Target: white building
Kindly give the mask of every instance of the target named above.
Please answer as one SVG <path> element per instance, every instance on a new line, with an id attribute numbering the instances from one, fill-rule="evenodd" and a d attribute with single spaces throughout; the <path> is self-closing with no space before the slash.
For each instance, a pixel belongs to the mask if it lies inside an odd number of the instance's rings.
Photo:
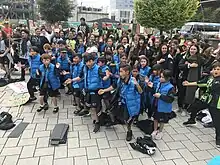
<path id="1" fill-rule="evenodd" d="M 110 0 L 111 19 L 112 19 L 125 23 L 130 23 L 133 19 L 133 14 L 134 0 Z"/>

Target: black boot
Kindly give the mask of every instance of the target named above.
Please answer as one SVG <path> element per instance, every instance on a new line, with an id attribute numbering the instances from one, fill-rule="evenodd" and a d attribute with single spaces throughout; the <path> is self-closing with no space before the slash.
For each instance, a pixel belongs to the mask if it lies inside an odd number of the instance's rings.
<path id="1" fill-rule="evenodd" d="M 53 113 L 57 113 L 59 111 L 59 107 L 55 107 L 53 111 Z"/>
<path id="2" fill-rule="evenodd" d="M 100 131 L 100 123 L 98 122 L 94 124 L 96 125 L 95 126 L 93 132 L 96 133 L 99 131 Z"/>
<path id="3" fill-rule="evenodd" d="M 132 130 L 128 131 L 127 132 L 126 141 L 131 141 L 132 139 L 132 134 L 133 136 L 132 131 Z"/>

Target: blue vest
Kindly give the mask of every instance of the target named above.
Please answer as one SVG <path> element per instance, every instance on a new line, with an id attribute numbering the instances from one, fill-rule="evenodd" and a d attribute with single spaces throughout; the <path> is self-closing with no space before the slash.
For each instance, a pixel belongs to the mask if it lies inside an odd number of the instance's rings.
<path id="1" fill-rule="evenodd" d="M 99 49 L 100 53 L 105 52 L 105 50 L 106 44 L 104 43 L 99 43 Z"/>
<path id="2" fill-rule="evenodd" d="M 95 63 L 91 69 L 87 68 L 89 67 L 84 67 L 84 83 L 85 89 L 92 91 L 98 90 L 98 89 L 102 88 L 102 80 L 99 74 L 99 66 L 96 64 Z"/>
<path id="3" fill-rule="evenodd" d="M 157 88 L 157 87 L 160 82 L 160 77 L 158 76 L 154 76 L 156 75 L 151 74 L 149 78 L 149 81 L 153 83 L 153 88 L 155 92 Z M 154 99 L 153 95 L 150 91 L 149 93 L 149 97 L 151 104 L 153 103 L 153 99 Z"/>
<path id="4" fill-rule="evenodd" d="M 140 75 L 144 76 L 144 77 L 148 76 L 151 69 L 151 67 L 147 66 L 143 68 L 140 68 Z"/>
<path id="5" fill-rule="evenodd" d="M 81 63 L 71 66 L 71 71 L 72 79 L 80 76 L 80 72 L 81 74 L 83 67 L 84 69 L 84 65 L 83 62 L 79 62 Z M 73 82 L 72 85 L 72 87 L 76 89 L 77 88 L 78 88 L 82 89 L 84 85 L 84 80 L 82 80 L 78 82 Z"/>
<path id="6" fill-rule="evenodd" d="M 111 82 L 110 77 L 109 79 L 105 81 L 103 79 L 102 82 L 103 88 L 107 88 L 111 86 Z M 102 74 L 103 72 L 106 76 L 105 72 L 106 74 L 106 70 L 109 70 L 109 67 L 105 65 L 101 67 L 100 67 L 102 71 Z"/>
<path id="7" fill-rule="evenodd" d="M 85 46 L 84 45 L 80 45 L 78 48 L 78 53 L 81 54 L 85 53 L 86 49 L 85 51 Z"/>
<path id="8" fill-rule="evenodd" d="M 130 77 L 128 84 L 123 84 L 125 83 L 120 82 L 120 78 L 118 81 L 118 85 L 121 86 L 120 91 L 120 95 L 122 103 L 126 105 L 130 118 L 131 117 L 138 115 L 140 111 L 141 97 L 136 88 L 132 79 Z"/>
<path id="9" fill-rule="evenodd" d="M 67 53 L 63 59 L 61 56 L 61 55 L 57 58 L 57 62 L 60 63 L 60 69 L 62 70 L 69 71 L 70 69 L 69 60 L 68 62 L 69 59 Z"/>
<path id="10" fill-rule="evenodd" d="M 44 64 L 42 64 L 39 69 L 41 73 L 41 77 L 40 86 L 41 88 L 43 84 L 43 81 L 45 81 L 45 76 L 47 77 L 48 83 L 48 87 L 53 89 L 54 90 L 59 89 L 60 87 L 60 81 L 58 75 L 56 75 L 55 71 L 54 73 L 55 69 L 55 65 L 53 64 L 49 64 L 48 68 L 45 68 Z"/>
<path id="11" fill-rule="evenodd" d="M 115 54 L 113 57 L 113 61 L 117 64 L 121 63 L 120 62 L 120 58 L 118 54 Z"/>
<path id="12" fill-rule="evenodd" d="M 158 99 L 157 108 L 158 112 L 170 113 L 172 110 L 172 103 L 168 103 L 160 99 Z M 173 85 L 169 82 L 165 82 L 167 83 L 159 83 L 157 88 L 156 93 L 160 93 L 162 95 L 167 95 L 169 91 L 173 88 Z"/>
<path id="13" fill-rule="evenodd" d="M 30 70 L 30 75 L 32 78 L 36 78 L 36 70 L 39 69 L 40 65 L 42 64 L 40 54 L 38 54 L 36 55 L 31 57 L 30 55 L 28 61 L 29 62 Z"/>

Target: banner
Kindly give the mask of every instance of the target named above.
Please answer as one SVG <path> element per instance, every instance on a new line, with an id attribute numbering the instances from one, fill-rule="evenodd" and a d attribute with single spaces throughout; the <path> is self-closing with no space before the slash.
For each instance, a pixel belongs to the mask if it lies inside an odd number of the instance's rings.
<path id="1" fill-rule="evenodd" d="M 8 84 L 9 89 L 10 88 L 15 92 L 19 94 L 26 93 L 28 93 L 27 84 L 27 83 L 23 81 L 24 82 L 19 82 Z"/>

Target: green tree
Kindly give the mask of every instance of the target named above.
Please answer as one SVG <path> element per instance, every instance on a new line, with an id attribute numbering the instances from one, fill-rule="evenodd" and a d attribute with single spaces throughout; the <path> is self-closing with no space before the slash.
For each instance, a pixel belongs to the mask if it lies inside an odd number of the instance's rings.
<path id="1" fill-rule="evenodd" d="M 51 23 L 54 23 L 60 21 L 67 21 L 68 19 L 71 15 L 71 10 L 74 8 L 71 5 L 69 0 L 38 0 L 37 2 L 39 6 L 39 11 L 43 19 Z"/>
<path id="2" fill-rule="evenodd" d="M 160 30 L 161 32 L 164 31 L 170 30 L 181 26 L 195 15 L 197 10 L 199 6 L 199 1 L 197 0 L 135 0 L 134 3 L 135 16 L 138 23 L 143 26 L 146 27 L 156 28 Z"/>

